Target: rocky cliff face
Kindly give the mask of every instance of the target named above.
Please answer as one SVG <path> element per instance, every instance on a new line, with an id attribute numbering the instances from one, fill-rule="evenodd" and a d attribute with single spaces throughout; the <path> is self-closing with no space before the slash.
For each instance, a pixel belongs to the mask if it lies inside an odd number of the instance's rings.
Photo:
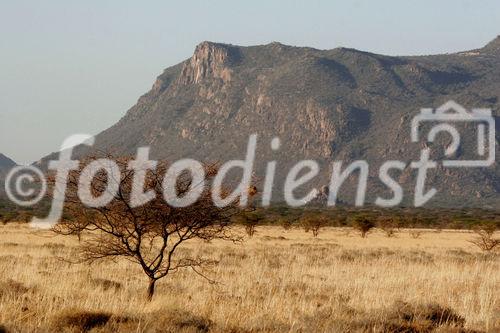
<path id="1" fill-rule="evenodd" d="M 193 55 L 184 65 L 177 82 L 182 85 L 196 84 L 207 78 L 213 78 L 222 79 L 223 82 L 229 82 L 231 79 L 231 75 L 232 71 L 229 67 L 230 64 L 236 62 L 237 53 L 237 49 L 231 47 L 226 45 L 204 42 L 197 46 Z"/>
<path id="2" fill-rule="evenodd" d="M 406 163 L 419 158 L 420 150 L 429 143 L 411 143 L 410 138 L 410 121 L 424 107 L 437 107 L 451 99 L 469 107 L 491 107 L 497 118 L 500 94 L 500 56 L 498 38 L 484 48 L 455 54 L 418 57 L 391 57 L 343 48 L 328 50 L 293 47 L 275 43 L 260 46 L 244 47 L 207 42 L 198 45 L 192 57 L 180 64 L 166 69 L 157 79 L 152 89 L 139 100 L 116 125 L 98 135 L 96 147 L 117 154 L 134 154 L 137 147 L 151 145 L 154 158 L 171 160 L 187 157 L 208 161 L 222 161 L 244 157 L 249 134 L 258 133 L 256 176 L 261 178 L 267 161 L 277 160 L 279 164 L 278 184 L 283 181 L 289 168 L 299 160 L 313 159 L 320 163 L 322 173 L 311 182 L 312 186 L 321 187 L 328 183 L 333 161 L 349 162 L 362 159 L 370 163 L 369 202 L 378 194 L 389 197 L 391 193 L 378 181 L 378 167 L 387 160 L 400 160 Z M 469 169 L 438 169 L 430 175 L 429 186 L 438 187 L 440 195 L 434 204 L 457 206 L 465 205 L 499 207 L 500 177 L 499 170 L 496 164 L 489 168 Z M 406 197 L 411 198 L 416 173 L 408 167 L 400 173 L 396 171 L 393 177 L 404 185 Z M 356 179 L 352 178 L 343 188 L 342 201 L 351 202 Z M 279 150 L 273 151 L 269 144 L 273 137 L 280 137 L 282 144 Z M 463 140 L 460 151 L 474 150 L 474 141 Z M 433 144 L 448 144 L 446 137 Z M 281 185 L 277 185 L 277 192 L 283 192 Z M 281 200 L 278 193 L 274 199 Z"/>

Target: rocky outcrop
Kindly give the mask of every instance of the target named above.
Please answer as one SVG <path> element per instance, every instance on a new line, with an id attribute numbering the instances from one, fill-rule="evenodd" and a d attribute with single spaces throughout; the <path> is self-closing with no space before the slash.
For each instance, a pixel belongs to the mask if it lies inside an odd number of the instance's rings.
<path id="1" fill-rule="evenodd" d="M 187 84 L 198 83 L 207 78 L 217 78 L 221 79 L 225 82 L 229 82 L 231 79 L 232 70 L 228 66 L 236 61 L 237 53 L 231 46 L 222 44 L 207 42 L 203 42 L 197 46 L 193 55 L 189 60 L 185 62 L 178 80 L 179 84 Z"/>

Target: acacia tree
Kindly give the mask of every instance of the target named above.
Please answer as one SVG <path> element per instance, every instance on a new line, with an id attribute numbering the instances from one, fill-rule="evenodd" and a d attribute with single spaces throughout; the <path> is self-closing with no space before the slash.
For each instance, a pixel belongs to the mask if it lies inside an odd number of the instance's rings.
<path id="1" fill-rule="evenodd" d="M 360 215 L 358 216 L 354 216 L 352 222 L 352 227 L 360 232 L 360 234 L 362 238 L 366 238 L 367 234 L 375 227 L 375 223 L 373 222 L 369 216 Z"/>
<path id="2" fill-rule="evenodd" d="M 290 218 L 282 217 L 278 217 L 276 220 L 276 224 L 281 225 L 285 231 L 287 231 L 291 229 L 293 225 L 292 221 Z"/>
<path id="3" fill-rule="evenodd" d="M 321 228 L 327 226 L 329 221 L 328 217 L 318 213 L 308 213 L 301 217 L 301 224 L 303 227 L 305 232 L 313 231 L 312 232 L 313 236 L 317 237 Z"/>
<path id="4" fill-rule="evenodd" d="M 263 221 L 266 219 L 265 214 L 259 211 L 255 211 L 254 208 L 250 208 L 247 210 L 242 212 L 233 218 L 233 221 L 244 226 L 246 234 L 250 237 L 253 237 L 256 231 L 256 227 Z"/>
<path id="5" fill-rule="evenodd" d="M 208 279 L 201 269 L 205 266 L 216 262 L 202 257 L 191 257 L 177 251 L 186 241 L 197 239 L 209 241 L 215 239 L 239 241 L 240 237 L 229 230 L 231 217 L 240 211 L 237 201 L 223 208 L 215 206 L 211 197 L 211 188 L 208 184 L 215 176 L 218 169 L 214 166 L 205 166 L 205 184 L 197 202 L 185 207 L 175 207 L 168 204 L 163 195 L 164 191 L 163 181 L 169 164 L 161 161 L 154 170 L 150 170 L 146 173 L 144 190 L 156 194 L 153 200 L 134 208 L 130 203 L 134 172 L 127 167 L 130 158 L 114 159 L 121 172 L 119 179 L 112 179 L 104 170 L 97 173 L 90 184 L 90 191 L 95 198 L 106 192 L 110 181 L 115 181 L 118 189 L 112 200 L 104 207 L 89 207 L 81 203 L 78 195 L 79 181 L 83 168 L 70 172 L 68 178 L 64 209 L 71 218 L 65 219 L 53 228 L 54 232 L 64 235 L 82 235 L 77 262 L 93 262 L 97 260 L 124 258 L 139 265 L 148 278 L 147 299 L 151 300 L 154 294 L 156 281 L 183 268 L 190 268 L 196 273 Z M 181 197 L 200 184 L 194 184 L 192 175 L 187 171 L 178 176 L 175 185 L 175 193 Z M 99 161 L 96 157 L 85 162 Z M 55 184 L 54 178 L 50 184 Z"/>
<path id="6" fill-rule="evenodd" d="M 473 230 L 476 234 L 476 238 L 469 241 L 471 243 L 475 245 L 482 250 L 486 252 L 492 251 L 498 246 L 500 246 L 500 239 L 493 238 L 497 228 L 495 224 L 492 223 L 488 224 L 484 223 L 474 227 Z"/>
<path id="7" fill-rule="evenodd" d="M 395 229 L 398 228 L 399 224 L 398 222 L 398 218 L 393 216 L 380 216 L 377 220 L 377 226 L 385 233 L 387 237 L 394 237 L 395 233 Z"/>

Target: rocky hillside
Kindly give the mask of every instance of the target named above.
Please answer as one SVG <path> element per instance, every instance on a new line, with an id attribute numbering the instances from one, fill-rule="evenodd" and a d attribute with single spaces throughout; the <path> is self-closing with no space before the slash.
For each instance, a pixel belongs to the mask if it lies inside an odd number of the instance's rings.
<path id="1" fill-rule="evenodd" d="M 332 161 L 349 162 L 360 159 L 368 161 L 370 169 L 367 201 L 372 202 L 376 194 L 388 197 L 392 194 L 378 179 L 379 166 L 387 160 L 400 160 L 406 163 L 419 159 L 421 149 L 428 146 L 426 142 L 412 143 L 410 139 L 411 120 L 423 107 L 435 108 L 452 99 L 466 107 L 492 108 L 495 116 L 499 117 L 500 79 L 500 36 L 483 48 L 454 54 L 404 57 L 385 56 L 347 48 L 327 50 L 289 46 L 278 43 L 246 47 L 207 42 L 198 45 L 191 58 L 167 69 L 159 76 L 149 92 L 142 96 L 118 123 L 98 135 L 96 148 L 118 154 L 134 154 L 138 146 L 151 146 L 153 158 L 171 160 L 187 157 L 208 161 L 223 161 L 244 157 L 248 138 L 253 132 L 258 134 L 256 177 L 261 179 L 267 161 L 278 160 L 277 184 L 281 184 L 290 167 L 300 160 L 313 159 L 320 163 L 321 173 L 311 182 L 312 186 L 321 187 L 329 183 Z M 500 207 L 500 170 L 496 163 L 489 168 L 457 169 L 440 168 L 429 173 L 429 184 L 440 190 L 437 199 L 431 202 L 435 205 L 453 206 Z M 408 167 L 401 172 L 394 170 L 393 177 L 404 185 L 406 201 L 411 203 L 416 171 Z M 467 125 L 468 131 L 456 157 L 466 157 L 468 151 L 475 151 L 475 130 Z M 352 202 L 355 177 L 341 191 L 341 201 Z M 444 136 L 434 143 L 433 156 L 443 156 L 439 144 L 446 146 L 448 138 Z M 270 149 L 270 140 L 277 135 L 283 144 L 277 152 Z M 275 188 L 274 200 L 281 200 L 282 185 Z M 496 152 L 498 157 L 499 123 L 497 118 Z"/>

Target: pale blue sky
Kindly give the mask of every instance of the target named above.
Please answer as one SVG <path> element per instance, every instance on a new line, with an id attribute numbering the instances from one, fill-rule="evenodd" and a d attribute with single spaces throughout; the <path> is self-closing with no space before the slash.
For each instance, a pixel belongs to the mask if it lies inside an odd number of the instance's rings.
<path id="1" fill-rule="evenodd" d="M 21 163 L 31 162 L 59 148 L 63 138 L 74 133 L 86 133 L 95 134 L 116 122 L 142 93 L 147 91 L 163 69 L 190 57 L 196 44 L 204 40 L 232 43 L 242 45 L 263 44 L 273 41 L 289 44 L 327 49 L 343 46 L 392 55 L 444 53 L 481 47 L 500 33 L 500 0 L 470 1 L 466 0 L 418 1 L 391 0 L 387 1 L 233 1 L 137 1 L 111 0 L 79 1 L 60 0 L 46 1 L 0 0 L 0 151 Z"/>

